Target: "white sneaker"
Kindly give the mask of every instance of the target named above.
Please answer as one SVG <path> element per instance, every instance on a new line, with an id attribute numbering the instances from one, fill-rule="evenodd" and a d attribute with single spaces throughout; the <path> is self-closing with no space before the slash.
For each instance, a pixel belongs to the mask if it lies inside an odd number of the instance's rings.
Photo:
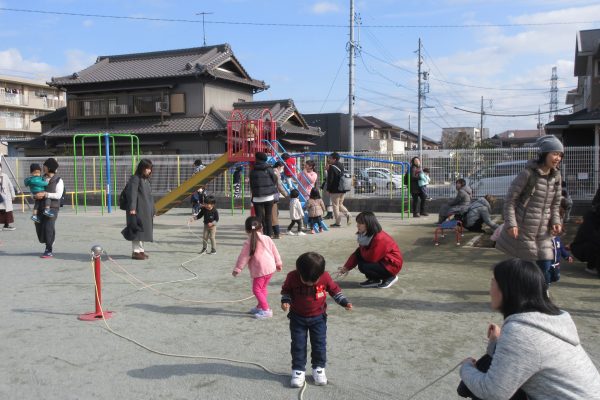
<path id="1" fill-rule="evenodd" d="M 304 236 L 307 234 L 305 232 L 301 231 L 297 234 L 300 236 Z"/>
<path id="2" fill-rule="evenodd" d="M 590 274 L 596 275 L 596 273 L 597 273 L 595 268 L 586 267 L 584 271 Z"/>
<path id="3" fill-rule="evenodd" d="M 290 382 L 290 386 L 294 388 L 299 388 L 303 386 L 305 382 L 305 372 L 303 371 L 296 370 L 292 370 L 291 380 Z"/>
<path id="4" fill-rule="evenodd" d="M 287 234 L 293 236 L 294 236 L 296 235 L 297 234 L 292 231 L 287 231 Z"/>
<path id="5" fill-rule="evenodd" d="M 323 368 L 317 367 L 319 368 L 315 368 L 312 370 L 312 374 L 314 381 L 315 385 L 320 386 L 326 385 L 327 383 L 327 378 L 325 373 L 325 369 Z"/>
<path id="6" fill-rule="evenodd" d="M 270 318 L 273 316 L 273 313 L 271 309 L 267 310 L 260 310 L 255 314 L 255 318 L 259 319 L 263 319 Z"/>
<path id="7" fill-rule="evenodd" d="M 260 311 L 262 310 L 262 309 L 258 307 L 254 307 L 249 310 L 249 314 L 256 314 Z"/>

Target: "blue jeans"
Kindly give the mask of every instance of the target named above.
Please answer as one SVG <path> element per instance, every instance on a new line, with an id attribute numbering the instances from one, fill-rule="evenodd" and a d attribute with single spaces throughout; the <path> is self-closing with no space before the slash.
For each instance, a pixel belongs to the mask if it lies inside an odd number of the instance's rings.
<path id="1" fill-rule="evenodd" d="M 325 313 L 314 317 L 303 317 L 289 311 L 288 316 L 290 320 L 291 346 L 292 364 L 292 370 L 306 371 L 307 358 L 307 334 L 310 333 L 311 353 L 311 360 L 312 368 L 322 367 L 326 367 L 326 348 L 327 316 Z"/>
<path id="2" fill-rule="evenodd" d="M 549 286 L 552 281 L 552 266 L 553 260 L 537 260 L 536 263 L 543 273 L 545 278 L 546 284 Z"/>

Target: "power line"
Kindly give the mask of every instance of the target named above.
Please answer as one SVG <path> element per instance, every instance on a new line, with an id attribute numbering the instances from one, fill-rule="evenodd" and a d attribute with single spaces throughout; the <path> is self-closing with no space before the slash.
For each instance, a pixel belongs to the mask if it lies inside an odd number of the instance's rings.
<path id="1" fill-rule="evenodd" d="M 597 19 L 588 21 L 569 21 L 559 22 L 525 23 L 469 24 L 423 24 L 419 25 L 403 24 L 384 24 L 362 25 L 362 27 L 369 28 L 398 29 L 436 29 L 459 28 L 478 28 L 501 27 L 553 26 L 564 25 L 596 24 L 600 23 Z M 168 22 L 183 23 L 202 23 L 202 20 L 196 20 L 176 18 L 159 18 L 127 16 L 94 14 L 67 12 L 26 9 L 0 7 L 1 11 L 43 14 L 73 16 L 118 19 Z M 249 21 L 205 21 L 206 24 L 236 25 L 259 26 L 325 28 L 337 28 L 348 29 L 350 25 L 344 24 L 319 24 L 297 23 L 272 23 Z"/>
<path id="2" fill-rule="evenodd" d="M 344 55 L 335 75 L 325 99 L 323 102 L 319 111 L 320 114 L 328 100 L 337 78 L 342 67 L 346 57 Z"/>
<path id="3" fill-rule="evenodd" d="M 516 117 L 531 116 L 535 116 L 539 114 L 547 114 L 553 112 L 563 111 L 572 108 L 570 107 L 566 107 L 564 108 L 552 111 L 536 112 L 532 113 L 520 114 L 497 114 L 487 113 L 486 111 L 485 115 L 491 116 L 502 117 Z M 475 111 L 463 109 L 458 107 L 454 107 L 455 109 L 469 113 L 477 114 L 481 114 L 481 112 L 479 111 Z"/>

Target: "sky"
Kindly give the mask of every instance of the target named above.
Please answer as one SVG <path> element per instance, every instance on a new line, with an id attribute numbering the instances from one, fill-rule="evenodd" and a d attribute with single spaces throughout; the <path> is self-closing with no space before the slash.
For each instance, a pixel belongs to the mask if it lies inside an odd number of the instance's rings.
<path id="1" fill-rule="evenodd" d="M 552 68 L 557 66 L 558 110 L 569 106 L 564 103 L 567 90 L 577 87 L 573 73 L 576 33 L 580 30 L 600 28 L 600 3 L 596 0 L 355 0 L 355 11 L 360 22 L 355 32 L 357 47 L 355 75 L 355 114 L 374 116 L 406 129 L 417 130 L 417 40 L 422 39 L 422 71 L 428 73 L 428 90 L 422 115 L 422 134 L 435 139 L 441 138 L 441 127 L 480 126 L 481 97 L 485 113 L 483 123 L 492 135 L 513 129 L 536 129 L 539 115 L 513 116 L 541 112 L 541 122 L 548 122 Z M 21 76 L 48 81 L 53 76 L 67 75 L 92 65 L 98 56 L 176 49 L 203 46 L 205 36 L 207 46 L 229 42 L 235 55 L 252 78 L 265 81 L 271 88 L 255 96 L 255 100 L 293 99 L 300 113 L 348 112 L 348 55 L 350 0 L 242 0 L 198 1 L 158 0 L 85 0 L 26 1 L 0 0 L 0 74 Z M 203 30 L 201 11 L 207 13 Z M 25 13 L 6 9 L 31 10 Z M 106 18 L 99 15 L 129 18 Z"/>

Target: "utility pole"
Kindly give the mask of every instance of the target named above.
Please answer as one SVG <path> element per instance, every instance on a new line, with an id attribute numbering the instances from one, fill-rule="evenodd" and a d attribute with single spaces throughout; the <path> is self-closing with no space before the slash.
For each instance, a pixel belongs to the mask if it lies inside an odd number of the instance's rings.
<path id="1" fill-rule="evenodd" d="M 483 118 L 485 111 L 484 113 L 483 100 L 483 96 L 481 96 L 481 102 L 480 121 L 480 135 L 479 133 L 480 139 L 480 145 L 483 138 Z"/>
<path id="2" fill-rule="evenodd" d="M 538 136 L 542 136 L 543 129 L 543 125 L 541 122 L 541 116 L 540 107 L 538 107 L 538 122 L 537 126 L 538 132 Z"/>
<path id="3" fill-rule="evenodd" d="M 422 64 L 421 51 L 421 37 L 418 40 L 418 119 L 417 123 L 418 141 L 419 159 L 423 158 L 422 157 L 422 139 L 421 128 L 422 106 L 422 98 L 423 92 L 422 94 L 421 69 Z"/>
<path id="4" fill-rule="evenodd" d="M 354 63 L 355 53 L 354 30 L 355 13 L 354 8 L 354 0 L 350 0 L 350 21 L 349 43 L 348 47 L 349 55 L 349 96 L 348 111 L 349 119 L 348 123 L 349 147 L 350 155 L 354 157 L 354 122 L 353 118 L 354 110 L 353 112 L 355 98 L 354 95 Z M 354 159 L 350 158 L 350 173 L 352 177 L 354 173 Z"/>
<path id="5" fill-rule="evenodd" d="M 206 42 L 205 27 L 205 15 L 210 15 L 215 13 L 212 12 L 198 12 L 200 13 L 196 13 L 196 15 L 202 15 L 202 19 L 203 35 L 203 46 L 206 46 Z"/>
<path id="6" fill-rule="evenodd" d="M 549 122 L 552 122 L 554 116 L 557 112 L 558 108 L 558 88 L 557 83 L 558 79 L 557 72 L 557 68 L 555 65 L 552 69 L 551 83 L 550 98 L 550 103 Z"/>

